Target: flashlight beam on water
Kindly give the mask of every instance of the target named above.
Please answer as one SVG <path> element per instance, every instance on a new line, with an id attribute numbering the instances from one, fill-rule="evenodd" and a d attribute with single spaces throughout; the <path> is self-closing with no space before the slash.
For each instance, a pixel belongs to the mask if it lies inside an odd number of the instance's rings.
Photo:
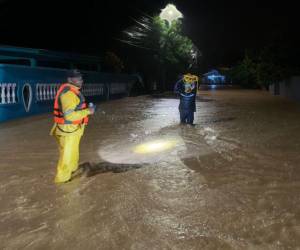
<path id="1" fill-rule="evenodd" d="M 167 141 L 157 140 L 159 141 L 154 141 L 142 144 L 139 145 L 134 148 L 133 152 L 139 154 L 147 154 L 160 152 L 168 150 L 174 147 L 178 144 L 178 142 L 174 140 L 172 141 Z"/>
<path id="2" fill-rule="evenodd" d="M 181 138 L 177 137 L 167 138 L 163 138 L 161 137 L 156 139 L 144 141 L 139 144 L 134 143 L 133 145 L 128 144 L 128 141 L 123 141 L 117 144 L 107 145 L 107 147 L 102 147 L 98 152 L 101 159 L 105 161 L 117 164 L 135 164 L 154 163 L 162 160 L 168 158 L 171 153 L 174 159 L 174 154 L 184 149 L 184 143 Z"/>

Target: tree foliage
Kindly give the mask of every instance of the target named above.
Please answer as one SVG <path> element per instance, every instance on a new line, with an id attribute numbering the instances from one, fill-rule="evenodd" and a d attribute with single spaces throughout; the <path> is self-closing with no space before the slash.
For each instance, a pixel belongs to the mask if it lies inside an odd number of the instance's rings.
<path id="1" fill-rule="evenodd" d="M 244 87 L 249 88 L 268 88 L 268 86 L 272 84 L 283 80 L 291 75 L 294 71 L 288 66 L 287 57 L 287 53 L 279 47 L 274 45 L 270 45 L 265 47 L 258 52 L 254 55 L 250 56 L 248 52 L 246 52 L 243 60 L 230 70 L 230 75 L 231 79 L 236 83 Z"/>
<path id="2" fill-rule="evenodd" d="M 256 78 L 257 82 L 260 87 L 265 87 L 267 88 L 270 84 L 278 82 L 282 80 L 289 75 L 287 73 L 286 65 L 284 65 L 282 55 L 280 51 L 279 51 L 275 48 L 271 46 L 267 47 L 263 48 L 260 53 L 257 61 L 256 70 Z"/>
<path id="3" fill-rule="evenodd" d="M 157 56 L 161 63 L 168 64 L 176 67 L 181 70 L 186 70 L 191 63 L 192 58 L 191 57 L 191 52 L 194 47 L 193 42 L 187 37 L 182 34 L 182 25 L 180 20 L 176 21 L 173 21 L 172 25 L 169 28 L 169 24 L 158 17 L 153 18 L 153 24 L 155 28 L 158 32 L 158 36 L 157 38 L 159 45 L 157 52 Z"/>
<path id="4" fill-rule="evenodd" d="M 253 59 L 246 53 L 244 59 L 237 65 L 231 69 L 229 73 L 229 77 L 236 83 L 237 83 L 243 87 L 248 88 L 253 88 L 257 87 L 256 80 L 256 65 Z"/>
<path id="5" fill-rule="evenodd" d="M 151 17 L 144 16 L 139 20 L 135 20 L 135 25 L 129 28 L 124 31 L 124 38 L 122 41 L 132 46 L 142 49 L 149 52 L 152 62 L 158 66 L 163 75 L 172 73 L 174 75 L 187 71 L 197 60 L 197 55 L 199 55 L 199 51 L 193 43 L 187 36 L 183 35 L 182 28 L 182 22 L 179 20 L 174 21 L 170 24 L 164 20 L 162 20 L 159 16 Z"/>

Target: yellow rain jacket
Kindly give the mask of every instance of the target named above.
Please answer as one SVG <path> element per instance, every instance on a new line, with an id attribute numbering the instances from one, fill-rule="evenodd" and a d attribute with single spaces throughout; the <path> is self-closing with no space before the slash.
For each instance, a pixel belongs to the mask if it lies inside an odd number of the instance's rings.
<path id="1" fill-rule="evenodd" d="M 72 173 L 78 169 L 79 155 L 79 148 L 81 137 L 84 133 L 85 125 L 83 124 L 56 124 L 56 122 L 51 130 L 50 134 L 56 138 L 58 144 L 60 156 L 57 167 L 57 173 L 55 178 L 55 182 L 59 183 L 70 181 Z M 66 120 L 70 121 L 74 121 L 82 119 L 89 115 L 90 113 L 89 109 L 77 110 L 76 109 L 80 102 L 80 98 L 72 91 L 68 91 L 60 95 L 60 102 L 62 111 Z"/>
<path id="2" fill-rule="evenodd" d="M 74 111 L 80 102 L 80 100 L 78 96 L 74 93 L 72 91 L 68 91 L 60 96 L 60 100 L 62 109 L 62 111 L 65 115 L 66 120 L 73 121 L 82 119 L 90 114 L 90 112 L 88 108 L 83 110 Z M 83 124 L 76 125 L 74 124 L 56 124 L 56 122 L 51 130 L 50 135 L 69 136 L 73 136 L 78 134 L 83 135 L 85 127 L 85 125 Z"/>

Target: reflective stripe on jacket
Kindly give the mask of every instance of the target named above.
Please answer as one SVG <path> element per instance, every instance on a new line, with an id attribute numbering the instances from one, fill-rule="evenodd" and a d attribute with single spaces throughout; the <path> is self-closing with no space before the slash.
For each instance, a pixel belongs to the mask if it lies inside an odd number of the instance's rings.
<path id="1" fill-rule="evenodd" d="M 67 117 L 72 113 L 78 111 L 86 109 L 87 107 L 84 96 L 80 93 L 79 89 L 75 87 L 70 84 L 66 83 L 61 86 L 57 92 L 54 104 L 54 122 L 57 124 L 71 124 L 75 125 L 79 124 L 83 124 L 87 125 L 88 123 L 88 116 L 75 120 L 70 120 L 65 117 Z M 79 99 L 80 101 L 79 103 L 75 108 L 67 110 L 63 110 L 63 108 L 61 104 L 61 97 L 62 95 L 68 93 L 66 92 L 70 91 L 76 95 Z"/>
<path id="2" fill-rule="evenodd" d="M 180 99 L 179 110 L 185 110 L 196 111 L 196 96 L 197 90 L 195 86 L 190 93 L 187 93 L 186 94 L 183 80 L 181 80 L 176 83 L 174 91 L 178 94 L 180 95 Z"/>

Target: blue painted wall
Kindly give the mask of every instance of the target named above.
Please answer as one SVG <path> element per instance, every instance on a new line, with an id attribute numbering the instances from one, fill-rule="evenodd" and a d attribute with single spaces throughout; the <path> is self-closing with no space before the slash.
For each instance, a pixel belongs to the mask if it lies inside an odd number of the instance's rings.
<path id="1" fill-rule="evenodd" d="M 59 69 L 35 67 L 0 64 L 0 122 L 16 118 L 52 111 L 53 107 L 53 100 L 55 94 L 53 90 L 66 81 L 67 75 L 67 70 Z M 137 80 L 135 76 L 120 74 L 111 74 L 99 72 L 83 72 L 86 85 L 86 89 L 82 89 L 88 101 L 95 101 L 93 102 L 109 99 L 115 96 L 124 96 L 128 94 L 133 83 Z M 31 105 L 27 111 L 23 99 L 23 89 L 26 84 L 31 90 Z M 15 93 L 16 103 L 12 103 L 7 104 L 8 101 L 12 102 L 12 87 L 9 91 L 7 88 L 7 84 L 16 84 Z M 48 93 L 44 96 L 41 90 L 42 86 L 48 89 Z M 7 98 L 9 92 L 10 98 Z"/>

